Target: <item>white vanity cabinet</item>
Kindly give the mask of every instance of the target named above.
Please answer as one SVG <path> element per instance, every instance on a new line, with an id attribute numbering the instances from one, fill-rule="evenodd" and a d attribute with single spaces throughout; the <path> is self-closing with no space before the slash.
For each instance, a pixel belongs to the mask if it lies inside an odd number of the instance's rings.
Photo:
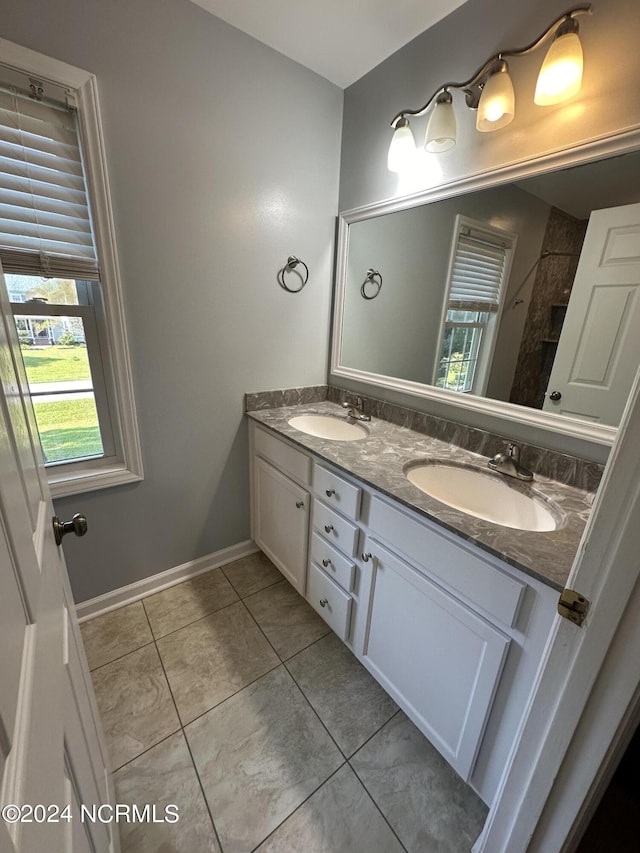
<path id="1" fill-rule="evenodd" d="M 309 483 L 311 466 L 309 457 L 262 430 L 256 429 L 251 431 L 253 448 L 251 470 L 252 502 L 252 537 L 256 543 L 300 594 L 305 595 L 310 499 L 309 491 L 304 486 Z"/>
<path id="2" fill-rule="evenodd" d="M 514 737 L 523 714 L 555 612 L 557 592 L 549 587 L 345 473 L 250 421 L 253 538 L 461 776 L 490 805 L 500 781 Z"/>
<path id="3" fill-rule="evenodd" d="M 364 551 L 372 571 L 370 602 L 364 626 L 363 662 L 396 701 L 403 708 L 463 779 L 469 779 L 511 639 L 491 624 L 377 541 L 367 537 Z"/>

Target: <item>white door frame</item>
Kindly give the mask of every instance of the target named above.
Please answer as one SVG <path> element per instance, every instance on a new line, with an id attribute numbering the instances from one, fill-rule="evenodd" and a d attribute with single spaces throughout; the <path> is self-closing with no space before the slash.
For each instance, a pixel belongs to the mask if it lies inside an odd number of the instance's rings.
<path id="1" fill-rule="evenodd" d="M 590 613 L 582 629 L 559 617 L 554 624 L 530 701 L 484 830 L 474 847 L 474 853 L 514 853 L 527 850 L 553 853 L 562 849 L 598 775 L 625 718 L 629 716 L 640 676 L 639 634 L 633 634 L 631 614 L 640 594 L 634 594 L 640 572 L 637 531 L 640 527 L 640 372 L 636 377 L 595 503 L 566 586 L 576 589 L 591 602 Z M 582 761 L 575 761 L 582 748 Z"/>

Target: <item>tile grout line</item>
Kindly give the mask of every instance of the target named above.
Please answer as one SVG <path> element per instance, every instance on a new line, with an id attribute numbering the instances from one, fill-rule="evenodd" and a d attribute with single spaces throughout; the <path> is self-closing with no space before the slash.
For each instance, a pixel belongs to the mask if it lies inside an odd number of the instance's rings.
<path id="1" fill-rule="evenodd" d="M 326 784 L 342 769 L 349 764 L 346 759 L 321 783 L 290 813 L 264 838 L 251 850 L 251 853 L 256 853 L 260 846 L 263 844 L 285 823 L 303 806 Z"/>
<path id="2" fill-rule="evenodd" d="M 203 799 L 205 807 L 209 816 L 214 835 L 220 851 L 224 851 L 220 839 L 204 788 L 194 758 L 187 736 L 170 683 L 157 643 L 154 638 L 154 643 L 158 657 L 173 704 L 180 727 L 180 731 L 184 740 L 190 759 Z M 149 617 L 144 603 L 144 599 L 142 599 L 143 610 L 151 628 Z"/>
<path id="3" fill-rule="evenodd" d="M 269 645 L 278 659 L 281 665 L 284 665 L 284 661 L 267 635 L 259 623 L 254 615 L 248 607 L 242 598 L 242 604 L 244 605 L 245 609 L 266 641 Z"/>
<path id="4" fill-rule="evenodd" d="M 280 660 L 276 665 L 258 676 L 248 683 L 220 701 L 215 704 L 192 719 L 183 724 L 181 718 L 180 719 L 181 725 L 185 728 L 205 716 L 213 710 L 218 708 L 230 699 L 236 696 L 248 687 L 250 687 L 262 678 L 283 666 L 283 664 Z"/>
<path id="5" fill-rule="evenodd" d="M 139 758 L 177 734 L 181 732 L 179 728 L 165 736 L 156 743 L 146 748 L 138 754 L 117 767 L 112 769 L 112 774 L 118 772 L 137 760 Z"/>
<path id="6" fill-rule="evenodd" d="M 293 588 L 292 584 L 283 576 L 278 580 L 268 586 L 254 592 L 252 592 L 247 595 L 242 599 L 243 601 L 247 599 L 255 596 L 263 592 L 264 590 L 273 588 L 275 586 L 286 583 Z"/>
<path id="7" fill-rule="evenodd" d="M 242 600 L 260 592 L 273 586 L 281 582 L 284 577 L 270 583 L 265 586 L 259 589 L 249 592 L 243 597 L 231 579 L 224 570 L 224 566 L 220 566 L 220 568 L 228 582 L 229 582 L 238 596 Z M 230 564 L 225 565 L 232 565 L 232 563 L 228 563 Z"/>
<path id="8" fill-rule="evenodd" d="M 356 754 L 386 725 L 399 713 L 400 708 L 371 735 L 349 756 L 342 750 L 304 691 L 291 672 L 287 664 L 291 660 L 332 633 L 330 629 L 323 635 L 286 658 L 282 658 L 251 611 L 245 603 L 246 600 L 287 580 L 283 578 L 242 598 L 222 567 L 218 567 L 237 596 L 237 600 L 169 632 L 161 637 L 155 637 L 144 601 L 140 600 L 152 637 L 151 641 L 96 668 L 93 672 L 134 652 L 153 644 L 156 650 L 178 720 L 179 728 L 115 769 L 114 773 L 126 767 L 157 746 L 180 732 L 183 736 L 219 848 L 224 851 L 186 733 L 186 727 L 272 672 L 282 666 L 304 698 L 316 718 L 335 746 L 342 760 L 339 766 L 325 779 L 253 849 L 255 851 L 342 769 L 347 765 L 354 774 L 401 846 L 406 851 L 404 846 L 373 796 L 364 783 L 351 763 Z M 187 723 L 183 723 L 158 646 L 158 641 L 240 602 L 278 659 L 278 664 Z"/>
<path id="9" fill-rule="evenodd" d="M 349 761 L 345 753 L 341 748 L 324 722 L 321 718 L 310 700 L 285 663 L 283 663 L 283 666 L 311 709 L 318 720 L 333 742 L 343 758 L 347 761 Z"/>
<path id="10" fill-rule="evenodd" d="M 295 656 L 330 634 L 330 629 L 323 635 L 284 660 L 279 654 L 251 611 L 244 602 L 248 598 L 286 581 L 285 577 L 242 598 L 235 587 L 221 567 L 218 567 L 236 595 L 238 599 L 223 607 L 206 614 L 159 637 L 155 635 L 145 603 L 145 598 L 139 599 L 151 636 L 151 640 L 95 668 L 94 672 L 137 651 L 153 644 L 155 648 L 176 715 L 178 728 L 113 770 L 114 774 L 136 761 L 140 757 L 177 734 L 181 733 L 188 751 L 193 769 L 207 810 L 218 846 L 223 851 L 221 842 L 204 788 L 191 748 L 186 731 L 186 727 L 281 666 L 289 676 L 338 751 L 341 761 L 338 767 L 311 792 L 269 835 L 276 831 L 284 822 L 343 767 L 348 764 L 348 760 L 319 716 L 308 698 L 286 666 L 285 660 L 290 660 Z M 158 645 L 158 641 L 238 603 L 242 603 L 249 616 L 276 656 L 278 663 L 255 679 L 187 723 L 183 723 Z M 259 842 L 264 843 L 268 835 Z"/>
<path id="11" fill-rule="evenodd" d="M 400 846 L 405 853 L 408 853 L 407 848 L 402 841 L 394 828 L 389 821 L 379 805 L 357 772 L 353 767 L 349 761 L 348 763 L 350 768 L 363 788 L 383 820 L 389 828 L 391 832 L 398 842 Z"/>
<path id="12" fill-rule="evenodd" d="M 160 636 L 156 636 L 148 616 L 147 616 L 155 642 L 162 640 L 166 637 L 171 636 L 181 630 L 204 620 L 213 615 L 220 613 L 229 608 L 237 604 L 243 599 L 237 598 L 237 599 L 219 608 L 209 612 L 177 628 L 175 628 Z M 144 607 L 144 599 L 141 600 Z"/>
<path id="13" fill-rule="evenodd" d="M 331 628 L 328 628 L 327 632 L 320 637 L 310 643 L 297 651 L 293 654 L 281 660 L 285 664 L 290 661 L 299 654 L 307 650 L 317 643 L 324 639 L 332 633 L 334 633 Z"/>
<path id="14" fill-rule="evenodd" d="M 399 713 L 400 713 L 402 709 L 398 708 L 388 719 L 377 728 L 375 732 L 368 737 L 366 739 L 363 743 L 358 746 L 356 750 L 347 757 L 348 762 L 370 741 Z"/>
<path id="15" fill-rule="evenodd" d="M 222 567 L 218 567 L 210 570 L 211 572 L 220 570 L 232 588 L 237 597 L 237 599 L 221 607 L 211 611 L 164 634 L 157 636 L 156 635 L 148 615 L 145 611 L 153 639 L 156 642 L 174 634 L 183 629 L 197 623 L 234 605 L 240 602 L 244 602 L 245 599 L 253 596 L 282 582 L 283 581 L 279 580 L 247 595 L 242 597 L 233 584 L 225 574 Z M 145 598 L 139 600 L 144 605 Z M 283 577 L 282 580 L 287 581 Z M 153 596 L 146 596 L 148 598 Z"/>
<path id="16" fill-rule="evenodd" d="M 101 669 L 111 664 L 121 660 L 129 655 L 134 653 L 155 643 L 155 641 L 152 634 L 152 639 L 114 658 L 89 670 L 91 675 L 95 672 L 97 672 Z"/>
<path id="17" fill-rule="evenodd" d="M 341 758 L 344 759 L 336 770 L 334 771 L 313 790 L 291 813 L 284 818 L 272 832 L 260 841 L 252 851 L 254 853 L 269 837 L 305 803 L 327 782 L 343 767 L 348 764 L 348 760 L 327 728 L 308 698 L 291 673 L 286 665 L 285 659 L 283 661 L 266 634 L 263 630 L 250 610 L 245 604 L 245 608 L 254 622 L 269 644 L 280 661 L 279 666 L 282 666 L 300 692 L 303 698 L 335 746 Z M 316 640 L 304 648 L 308 648 L 328 635 L 331 631 L 330 629 L 326 634 Z M 286 660 L 289 660 L 296 656 L 292 655 Z M 305 650 L 302 648 L 297 654 Z M 271 672 L 279 667 L 274 667 Z M 243 605 L 245 600 L 242 600 Z"/>
<path id="18" fill-rule="evenodd" d="M 245 685 L 237 691 L 184 725 L 183 724 L 171 688 L 170 683 L 163 664 L 159 649 L 157 649 L 163 669 L 181 727 L 201 789 L 214 829 L 221 851 L 224 851 L 216 828 L 214 819 L 210 809 L 191 749 L 185 729 L 185 725 L 189 725 L 207 714 L 215 708 L 219 707 L 227 701 L 241 692 L 267 675 L 282 667 L 289 676 L 320 723 L 322 727 L 327 733 L 330 739 L 335 745 L 342 760 L 339 766 L 324 780 L 289 814 L 276 826 L 272 832 L 260 841 L 253 850 L 254 852 L 269 837 L 311 797 L 343 767 L 348 764 L 348 760 L 319 716 L 306 695 L 289 671 L 284 660 L 280 656 L 253 614 L 241 598 L 240 601 L 262 635 L 271 648 L 278 659 L 278 664 L 252 681 Z M 332 632 L 330 629 L 327 633 L 294 654 L 288 660 L 318 642 Z M 271 587 L 265 587 L 266 590 Z"/>
<path id="19" fill-rule="evenodd" d="M 355 756 L 365 745 L 364 743 L 347 761 L 350 768 L 366 792 L 377 810 L 404 851 L 408 853 L 407 849 L 394 828 L 384 813 L 381 807 L 358 773 L 356 769 L 351 762 Z M 400 713 L 402 709 L 400 709 L 383 725 L 386 725 Z M 379 734 L 380 729 L 374 734 Z M 370 742 L 371 738 L 365 743 Z"/>

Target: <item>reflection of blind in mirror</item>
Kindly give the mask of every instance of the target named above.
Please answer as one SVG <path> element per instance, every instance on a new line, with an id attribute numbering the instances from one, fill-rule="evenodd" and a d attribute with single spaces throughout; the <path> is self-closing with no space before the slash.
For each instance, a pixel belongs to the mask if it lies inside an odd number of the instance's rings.
<path id="1" fill-rule="evenodd" d="M 473 221 L 457 215 L 450 262 L 448 291 L 443 308 L 443 316 L 439 339 L 438 360 L 434 372 L 433 382 L 438 387 L 461 393 L 485 393 L 495 344 L 498 322 L 516 236 L 495 230 L 488 224 Z"/>
<path id="2" fill-rule="evenodd" d="M 462 226 L 458 235 L 452 270 L 448 304 L 450 309 L 473 311 L 479 310 L 497 312 L 499 308 L 507 254 L 507 246 L 502 242 L 491 239 L 489 235 Z"/>

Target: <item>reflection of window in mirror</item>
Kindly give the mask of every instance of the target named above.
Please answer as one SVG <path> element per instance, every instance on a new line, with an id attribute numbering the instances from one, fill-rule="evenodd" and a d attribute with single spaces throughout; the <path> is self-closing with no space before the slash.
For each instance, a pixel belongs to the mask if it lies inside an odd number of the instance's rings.
<path id="1" fill-rule="evenodd" d="M 518 236 L 483 222 L 456 215 L 437 351 L 433 382 L 437 387 L 462 393 L 485 394 L 501 315 L 507 289 L 512 259 Z"/>

